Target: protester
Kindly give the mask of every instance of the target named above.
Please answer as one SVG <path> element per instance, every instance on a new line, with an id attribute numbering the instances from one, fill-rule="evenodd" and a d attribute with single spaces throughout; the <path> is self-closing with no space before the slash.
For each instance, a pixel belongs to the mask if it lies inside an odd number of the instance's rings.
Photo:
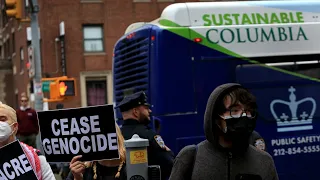
<path id="1" fill-rule="evenodd" d="M 0 104 L 0 148 L 1 148 L 6 145 L 15 141 L 16 139 L 16 134 L 18 130 L 18 125 L 19 127 L 17 120 L 16 111 L 11 107 L 5 104 L 1 103 Z M 36 175 L 39 180 L 55 180 L 55 178 L 50 166 L 46 160 L 45 156 L 41 155 L 39 150 L 37 150 L 30 146 L 22 142 L 20 142 L 21 146 L 23 149 L 31 165 L 34 170 Z"/>
<path id="2" fill-rule="evenodd" d="M 208 100 L 204 118 L 204 127 L 206 139 L 197 145 L 191 145 L 187 146 L 180 151 L 175 160 L 170 179 L 175 180 L 189 179 L 194 180 L 230 179 L 235 180 L 263 180 L 278 180 L 278 177 L 274 162 L 271 156 L 267 153 L 249 145 L 249 139 L 254 129 L 256 124 L 257 106 L 255 98 L 250 92 L 239 84 L 231 83 L 224 84 L 216 88 L 211 94 Z"/>
<path id="3" fill-rule="evenodd" d="M 84 162 L 80 161 L 82 156 L 81 155 L 73 157 L 73 158 L 70 163 L 70 170 L 71 170 L 66 180 L 117 180 L 115 179 L 122 180 L 126 180 L 127 176 L 126 178 L 125 163 L 126 153 L 124 145 L 124 139 L 121 133 L 121 131 L 118 125 L 116 123 L 116 129 L 118 140 L 118 145 L 119 149 L 120 159 L 114 160 L 105 160 L 88 162 Z"/>
<path id="4" fill-rule="evenodd" d="M 254 146 L 260 150 L 267 151 L 267 149 L 264 138 L 262 138 L 262 137 L 257 131 L 253 131 L 253 132 L 249 140 L 249 143 Z"/>
<path id="5" fill-rule="evenodd" d="M 21 104 L 20 108 L 16 111 L 17 116 L 17 120 L 19 124 L 19 128 L 17 134 L 17 138 L 21 141 L 29 145 L 29 146 L 36 147 L 36 139 L 37 135 L 39 132 L 39 128 L 37 116 L 36 111 L 29 106 L 29 99 L 25 93 L 22 93 L 20 100 L 20 104 Z"/>
<path id="6" fill-rule="evenodd" d="M 162 137 L 152 130 L 148 125 L 150 122 L 150 115 L 151 111 L 147 102 L 147 95 L 141 91 L 127 96 L 121 101 L 117 107 L 121 111 L 124 122 L 121 129 L 124 137 L 126 140 L 131 139 L 134 134 L 138 134 L 140 138 L 144 138 L 149 140 L 148 153 L 148 165 L 159 165 L 161 169 L 161 179 L 167 179 L 170 175 L 173 163 L 174 156 L 171 150 L 166 146 Z"/>

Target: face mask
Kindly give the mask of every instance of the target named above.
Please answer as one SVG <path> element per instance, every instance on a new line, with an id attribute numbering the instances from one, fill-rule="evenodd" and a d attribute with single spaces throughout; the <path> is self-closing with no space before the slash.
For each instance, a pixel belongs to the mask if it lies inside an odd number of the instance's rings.
<path id="1" fill-rule="evenodd" d="M 0 142 L 4 142 L 5 141 L 11 136 L 13 132 L 11 128 L 11 124 L 10 126 L 7 122 L 4 122 L 0 121 Z"/>
<path id="2" fill-rule="evenodd" d="M 225 119 L 227 127 L 222 131 L 224 131 L 226 140 L 228 140 L 232 142 L 232 148 L 239 151 L 246 150 L 249 144 L 249 138 L 251 135 L 255 127 L 256 123 L 255 119 L 251 119 L 246 116 L 241 116 L 243 117 L 235 118 L 231 118 Z"/>

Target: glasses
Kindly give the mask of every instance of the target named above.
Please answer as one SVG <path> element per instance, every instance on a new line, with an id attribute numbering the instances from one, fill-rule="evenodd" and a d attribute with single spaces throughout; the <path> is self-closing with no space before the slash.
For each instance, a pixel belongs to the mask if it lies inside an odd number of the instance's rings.
<path id="1" fill-rule="evenodd" d="M 229 109 L 226 110 L 229 111 L 230 115 L 230 117 L 235 118 L 239 118 L 243 116 L 245 116 L 251 119 L 255 118 L 257 115 L 257 114 L 256 110 L 248 109 L 244 110 L 240 108 L 236 107 Z"/>
<path id="2" fill-rule="evenodd" d="M 21 102 L 27 102 L 27 100 L 21 100 Z"/>

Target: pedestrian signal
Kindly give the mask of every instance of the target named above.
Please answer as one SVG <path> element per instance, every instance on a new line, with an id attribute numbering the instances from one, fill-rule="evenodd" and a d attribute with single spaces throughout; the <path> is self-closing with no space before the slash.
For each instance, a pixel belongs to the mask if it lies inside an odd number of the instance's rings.
<path id="1" fill-rule="evenodd" d="M 67 97 L 76 96 L 76 90 L 75 79 L 73 78 L 69 78 L 65 76 L 61 76 L 63 77 L 49 78 L 42 78 L 42 80 L 48 80 L 48 79 L 53 82 L 50 82 L 50 101 L 56 101 L 65 99 Z"/>
<path id="2" fill-rule="evenodd" d="M 75 80 L 72 78 L 68 78 L 70 79 L 63 80 L 59 80 L 59 88 L 60 96 L 74 96 L 76 95 L 75 88 Z"/>
<path id="3" fill-rule="evenodd" d="M 66 91 L 68 87 L 66 86 L 64 82 L 60 82 L 59 85 L 59 91 L 61 96 L 64 96 Z"/>

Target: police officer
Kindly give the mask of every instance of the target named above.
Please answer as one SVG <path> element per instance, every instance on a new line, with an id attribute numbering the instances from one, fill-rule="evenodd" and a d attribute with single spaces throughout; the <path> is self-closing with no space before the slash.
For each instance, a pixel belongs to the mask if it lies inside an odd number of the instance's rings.
<path id="1" fill-rule="evenodd" d="M 264 140 L 260 134 L 258 132 L 254 131 L 253 132 L 249 140 L 249 143 L 254 146 L 260 150 L 267 151 L 266 145 Z"/>
<path id="2" fill-rule="evenodd" d="M 150 122 L 150 112 L 151 114 L 150 106 L 147 102 L 147 95 L 141 91 L 125 97 L 124 97 L 123 101 L 119 103 L 117 107 L 121 111 L 124 122 L 121 129 L 125 140 L 132 138 L 133 134 L 138 134 L 142 138 L 149 139 L 148 156 L 148 165 L 160 165 L 161 171 L 161 179 L 167 179 L 170 175 L 173 164 L 174 156 L 172 152 L 165 144 L 163 140 L 160 135 L 153 131 L 148 125 Z"/>

